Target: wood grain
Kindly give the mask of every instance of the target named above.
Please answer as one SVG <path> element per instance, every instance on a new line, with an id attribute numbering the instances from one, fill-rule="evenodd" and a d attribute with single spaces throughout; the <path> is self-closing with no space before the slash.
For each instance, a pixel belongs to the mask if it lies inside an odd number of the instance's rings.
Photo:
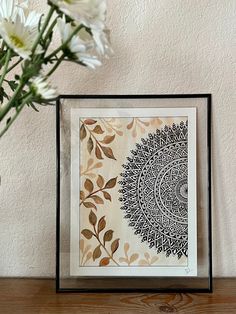
<path id="1" fill-rule="evenodd" d="M 202 314 L 211 313 L 236 313 L 236 279 L 214 279 L 214 292 L 211 294 L 204 294 L 174 293 L 170 294 L 158 293 L 119 293 L 113 294 L 109 293 L 91 294 L 56 294 L 54 280 L 42 279 L 0 279 L 0 313 L 9 314 L 32 314 L 37 313 L 44 314 L 48 313 L 63 314 L 91 313 L 98 314 L 100 313 L 107 314 L 117 313 L 122 314 L 133 313 L 138 314 L 143 313 L 147 314 L 164 313 L 204 313 Z"/>

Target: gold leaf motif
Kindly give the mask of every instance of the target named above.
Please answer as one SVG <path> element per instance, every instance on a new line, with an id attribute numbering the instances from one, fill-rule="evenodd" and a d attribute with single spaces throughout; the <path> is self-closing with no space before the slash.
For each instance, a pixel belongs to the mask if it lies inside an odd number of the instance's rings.
<path id="1" fill-rule="evenodd" d="M 129 262 L 132 263 L 138 259 L 139 255 L 140 254 L 134 253 L 136 254 L 132 254 L 130 258 Z"/>
<path id="2" fill-rule="evenodd" d="M 151 258 L 150 264 L 154 264 L 159 258 L 160 257 L 154 256 Z"/>
<path id="3" fill-rule="evenodd" d="M 84 191 L 80 191 L 80 199 L 83 200 L 85 199 L 85 195 Z"/>
<path id="4" fill-rule="evenodd" d="M 86 257 L 85 263 L 92 258 L 92 252 L 88 252 L 87 256 Z"/>
<path id="5" fill-rule="evenodd" d="M 108 181 L 105 186 L 105 189 L 110 189 L 114 187 L 116 185 L 117 177 L 115 178 L 113 178 Z"/>
<path id="6" fill-rule="evenodd" d="M 81 232 L 82 235 L 87 239 L 91 239 L 93 235 L 93 232 L 91 230 L 87 229 L 83 229 Z"/>
<path id="7" fill-rule="evenodd" d="M 84 250 L 84 239 L 80 239 L 79 244 L 79 246 L 82 253 Z"/>
<path id="8" fill-rule="evenodd" d="M 97 204 L 104 204 L 104 202 L 102 198 L 96 195 L 94 195 L 90 197 L 94 200 L 94 202 Z"/>
<path id="9" fill-rule="evenodd" d="M 84 255 L 91 249 L 91 245 L 87 245 L 84 250 Z"/>
<path id="10" fill-rule="evenodd" d="M 103 239 L 104 243 L 107 242 L 111 241 L 113 236 L 113 232 L 115 232 L 113 230 L 109 230 L 105 232 Z"/>
<path id="11" fill-rule="evenodd" d="M 109 144 L 115 139 L 115 135 L 111 136 L 105 136 L 103 140 L 100 142 L 104 144 Z"/>
<path id="12" fill-rule="evenodd" d="M 134 119 L 132 119 L 132 121 L 127 125 L 127 129 L 131 129 L 132 128 L 134 123 Z"/>
<path id="13" fill-rule="evenodd" d="M 127 255 L 127 253 L 130 247 L 129 243 L 125 243 L 124 246 L 124 251 Z"/>
<path id="14" fill-rule="evenodd" d="M 112 254 L 114 254 L 118 248 L 119 246 L 119 239 L 117 239 L 113 241 L 111 245 L 111 250 Z"/>
<path id="15" fill-rule="evenodd" d="M 97 217 L 93 211 L 91 210 L 90 214 L 89 215 L 89 221 L 91 225 L 95 226 L 97 222 Z"/>
<path id="16" fill-rule="evenodd" d="M 86 179 L 84 185 L 85 189 L 90 193 L 93 191 L 94 187 L 92 181 L 90 179 Z"/>
<path id="17" fill-rule="evenodd" d="M 87 163 L 87 169 L 89 169 L 92 165 L 94 161 L 92 158 L 89 158 L 88 162 Z"/>
<path id="18" fill-rule="evenodd" d="M 103 134 L 104 132 L 100 125 L 98 125 L 93 129 L 92 133 L 93 132 L 97 134 Z"/>
<path id="19" fill-rule="evenodd" d="M 93 119 L 87 119 L 83 122 L 87 125 L 92 125 L 96 123 L 97 121 Z"/>
<path id="20" fill-rule="evenodd" d="M 102 258 L 99 264 L 99 266 L 107 266 L 110 262 L 110 258 L 109 257 L 106 257 Z"/>
<path id="21" fill-rule="evenodd" d="M 103 229 L 104 231 L 104 229 L 106 226 L 105 216 L 101 217 L 98 223 L 98 233 L 100 233 Z"/>
<path id="22" fill-rule="evenodd" d="M 87 133 L 84 125 L 83 124 L 80 128 L 80 140 L 83 141 L 87 135 Z"/>
<path id="23" fill-rule="evenodd" d="M 94 167 L 95 168 L 101 168 L 102 166 L 102 162 L 99 162 L 95 164 Z"/>
<path id="24" fill-rule="evenodd" d="M 142 266 L 146 266 L 150 264 L 146 261 L 147 260 L 142 259 L 139 261 L 139 265 Z"/>
<path id="25" fill-rule="evenodd" d="M 92 139 L 90 135 L 88 142 L 87 143 L 87 148 L 90 155 L 94 147 L 94 144 Z"/>
<path id="26" fill-rule="evenodd" d="M 99 147 L 97 146 L 99 145 L 96 145 L 95 152 L 96 157 L 101 160 L 102 159 L 103 159 L 101 151 Z"/>
<path id="27" fill-rule="evenodd" d="M 109 201 L 113 200 L 111 199 L 111 195 L 107 192 L 106 191 L 102 191 L 105 199 L 107 200 L 111 200 Z"/>
<path id="28" fill-rule="evenodd" d="M 116 160 L 116 158 L 114 156 L 112 149 L 109 147 L 101 146 L 101 148 L 106 157 L 108 157 L 108 158 Z"/>
<path id="29" fill-rule="evenodd" d="M 121 257 L 120 259 L 119 257 L 119 262 L 123 263 L 127 263 L 128 265 L 129 262 L 127 258 Z"/>
<path id="30" fill-rule="evenodd" d="M 93 208 L 97 210 L 97 208 L 93 203 L 89 202 L 83 202 L 83 205 L 87 208 Z"/>
<path id="31" fill-rule="evenodd" d="M 94 261 L 100 257 L 102 253 L 100 248 L 100 244 L 94 249 L 93 254 L 93 259 Z"/>
<path id="32" fill-rule="evenodd" d="M 105 181 L 104 183 L 104 178 L 100 175 L 98 175 L 97 184 L 99 188 L 103 188 Z"/>

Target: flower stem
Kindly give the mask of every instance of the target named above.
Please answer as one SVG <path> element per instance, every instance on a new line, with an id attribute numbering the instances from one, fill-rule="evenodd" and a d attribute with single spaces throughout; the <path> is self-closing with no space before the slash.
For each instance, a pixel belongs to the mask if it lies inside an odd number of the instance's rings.
<path id="1" fill-rule="evenodd" d="M 0 77 L 0 87 L 2 87 L 2 84 L 7 73 L 8 67 L 10 60 L 11 56 L 11 52 L 10 48 L 7 52 L 7 54 L 4 67 L 2 75 Z"/>
<path id="2" fill-rule="evenodd" d="M 52 6 L 49 11 L 47 16 L 45 20 L 41 30 L 38 35 L 32 49 L 32 54 L 33 56 L 39 43 L 41 38 L 49 23 L 55 9 L 55 8 L 56 7 Z"/>
<path id="3" fill-rule="evenodd" d="M 7 74 L 9 72 L 19 64 L 23 59 L 21 58 L 11 66 L 7 71 Z"/>
<path id="4" fill-rule="evenodd" d="M 21 81 L 18 86 L 11 98 L 7 104 L 1 108 L 0 109 L 0 123 L 6 115 L 8 113 L 12 106 L 18 95 L 22 90 L 25 84 L 23 81 Z"/>
<path id="5" fill-rule="evenodd" d="M 76 35 L 84 26 L 85 25 L 81 24 L 80 25 L 75 28 L 75 29 L 64 43 L 60 46 L 53 52 L 47 57 L 46 56 L 45 62 L 49 61 L 52 57 L 53 57 L 59 52 L 65 48 L 69 43 L 75 34 Z"/>
<path id="6" fill-rule="evenodd" d="M 4 135 L 9 128 L 16 119 L 24 107 L 26 103 L 30 100 L 31 96 L 31 95 L 27 97 L 19 107 L 18 105 L 18 107 L 15 114 L 11 119 L 10 121 L 0 133 L 0 138 Z"/>
<path id="7" fill-rule="evenodd" d="M 61 56 L 50 71 L 47 73 L 46 77 L 48 77 L 56 70 L 63 60 L 64 56 L 64 52 Z"/>

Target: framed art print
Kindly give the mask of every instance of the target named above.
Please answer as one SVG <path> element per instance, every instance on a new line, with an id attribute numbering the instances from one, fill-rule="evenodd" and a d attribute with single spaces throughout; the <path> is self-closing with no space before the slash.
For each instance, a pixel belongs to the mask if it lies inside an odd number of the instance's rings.
<path id="1" fill-rule="evenodd" d="M 57 158 L 58 162 L 57 181 L 57 291 L 125 291 L 144 290 L 169 291 L 212 291 L 211 256 L 210 142 L 210 115 L 211 99 L 210 95 L 172 95 L 114 96 L 72 96 L 66 95 L 59 97 L 57 105 Z"/>

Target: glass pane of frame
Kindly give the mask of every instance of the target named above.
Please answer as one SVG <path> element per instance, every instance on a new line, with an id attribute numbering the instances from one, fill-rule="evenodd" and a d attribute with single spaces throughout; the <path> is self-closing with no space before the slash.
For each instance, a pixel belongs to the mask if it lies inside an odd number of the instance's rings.
<path id="1" fill-rule="evenodd" d="M 195 291 L 210 292 L 212 288 L 211 216 L 210 179 L 210 125 L 211 95 L 109 96 L 60 96 L 57 105 L 57 158 L 58 162 L 57 177 L 57 291 L 135 291 L 140 290 L 173 291 Z"/>

